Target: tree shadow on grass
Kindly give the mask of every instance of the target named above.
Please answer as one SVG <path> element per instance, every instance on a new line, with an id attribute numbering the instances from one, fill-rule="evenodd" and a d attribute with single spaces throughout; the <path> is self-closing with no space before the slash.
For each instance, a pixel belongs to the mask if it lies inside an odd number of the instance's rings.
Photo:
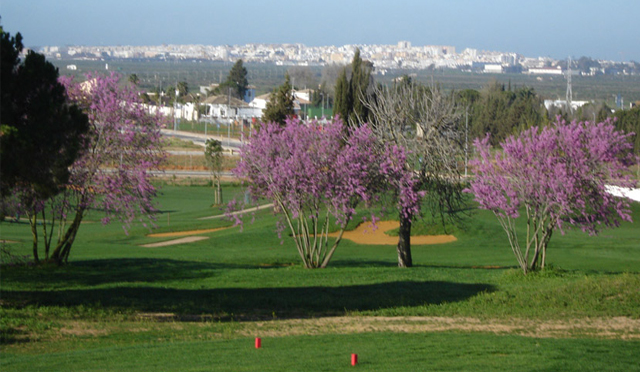
<path id="1" fill-rule="evenodd" d="M 214 277 L 221 269 L 246 269 L 253 268 L 257 266 L 204 262 L 163 259 L 137 258 L 129 258 L 125 259 L 113 259 L 78 261 L 74 261 L 68 265 L 60 267 L 54 265 L 35 267 L 18 267 L 3 271 L 3 279 L 4 283 L 17 282 L 24 284 L 32 284 L 36 286 L 43 283 L 61 286 L 98 285 L 114 283 L 155 282 L 196 279 Z"/>
<path id="2" fill-rule="evenodd" d="M 486 284 L 469 284 L 440 281 L 396 281 L 392 282 L 334 287 L 319 286 L 280 288 L 240 288 L 184 289 L 164 288 L 147 286 L 49 291 L 4 291 L 3 296 L 8 303 L 34 304 L 40 306 L 51 306 L 72 307 L 80 305 L 89 306 L 94 305 L 104 309 L 133 311 L 145 313 L 171 313 L 176 315 L 175 319 L 188 320 L 190 316 L 206 314 L 206 319 L 217 320 L 249 320 L 279 318 L 293 318 L 343 315 L 348 312 L 431 305 L 464 300 L 480 293 L 495 290 L 493 286 Z"/>

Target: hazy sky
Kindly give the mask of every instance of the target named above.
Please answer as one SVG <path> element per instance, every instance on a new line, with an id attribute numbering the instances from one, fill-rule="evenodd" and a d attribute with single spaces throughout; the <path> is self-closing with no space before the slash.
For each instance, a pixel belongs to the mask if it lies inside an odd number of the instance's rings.
<path id="1" fill-rule="evenodd" d="M 467 47 L 493 51 L 516 52 L 530 57 L 543 56 L 558 58 L 587 56 L 618 61 L 640 60 L 640 0 L 386 0 L 324 0 L 311 2 L 303 0 L 153 0 L 2 0 L 0 4 L 1 22 L 5 30 L 12 33 L 21 32 L 26 46 L 65 45 L 134 45 L 191 44 L 301 43 L 309 46 L 357 44 L 395 44 L 401 40 L 411 41 L 413 45 L 453 45 L 460 51 Z"/>

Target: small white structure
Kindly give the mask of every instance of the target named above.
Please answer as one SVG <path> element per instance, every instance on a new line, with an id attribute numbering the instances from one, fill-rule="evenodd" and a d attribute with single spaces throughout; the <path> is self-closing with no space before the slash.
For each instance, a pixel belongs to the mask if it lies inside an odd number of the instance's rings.
<path id="1" fill-rule="evenodd" d="M 498 64 L 486 64 L 484 67 L 484 73 L 503 73 L 503 66 Z"/>
<path id="2" fill-rule="evenodd" d="M 548 112 L 552 107 L 561 108 L 566 108 L 566 100 L 544 100 L 544 105 Z M 572 110 L 574 110 L 587 104 L 590 101 L 571 101 Z"/>
<path id="3" fill-rule="evenodd" d="M 249 103 L 249 106 L 257 109 L 264 110 L 266 107 L 266 105 L 269 100 L 271 94 L 267 93 L 256 97 Z"/>
<path id="4" fill-rule="evenodd" d="M 529 74 L 537 74 L 556 75 L 563 75 L 563 72 L 560 66 L 556 67 L 558 68 L 530 68 L 528 71 Z"/>

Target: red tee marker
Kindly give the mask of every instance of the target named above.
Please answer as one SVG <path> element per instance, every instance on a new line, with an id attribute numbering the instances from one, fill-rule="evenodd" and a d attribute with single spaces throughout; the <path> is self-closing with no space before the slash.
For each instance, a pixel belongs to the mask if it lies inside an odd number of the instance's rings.
<path id="1" fill-rule="evenodd" d="M 255 348 L 257 349 L 261 348 L 261 338 L 255 338 Z"/>
<path id="2" fill-rule="evenodd" d="M 354 366 L 356 365 L 358 361 L 358 357 L 357 354 L 351 354 L 351 365 Z"/>

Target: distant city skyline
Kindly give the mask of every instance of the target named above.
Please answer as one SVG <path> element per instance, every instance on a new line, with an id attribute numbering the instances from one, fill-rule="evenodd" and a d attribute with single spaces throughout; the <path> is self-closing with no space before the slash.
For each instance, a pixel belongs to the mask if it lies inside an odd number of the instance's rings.
<path id="1" fill-rule="evenodd" d="M 544 0 L 530 1 L 486 0 L 482 1 L 466 0 L 435 1 L 399 0 L 393 2 L 377 0 L 329 0 L 314 3 L 286 0 L 269 1 L 247 0 L 241 2 L 226 0 L 187 0 L 179 2 L 162 0 L 111 1 L 77 0 L 3 0 L 0 6 L 1 25 L 11 34 L 22 33 L 25 46 L 104 45 L 146 45 L 179 44 L 231 45 L 253 43 L 299 43 L 312 46 L 359 44 L 395 44 L 403 39 L 415 45 L 453 45 L 460 51 L 466 48 L 518 53 L 529 57 L 548 56 L 557 59 L 587 57 L 617 61 L 640 61 L 639 35 L 640 27 L 636 19 L 640 11 L 640 0 L 612 0 L 605 2 L 593 0 Z"/>

